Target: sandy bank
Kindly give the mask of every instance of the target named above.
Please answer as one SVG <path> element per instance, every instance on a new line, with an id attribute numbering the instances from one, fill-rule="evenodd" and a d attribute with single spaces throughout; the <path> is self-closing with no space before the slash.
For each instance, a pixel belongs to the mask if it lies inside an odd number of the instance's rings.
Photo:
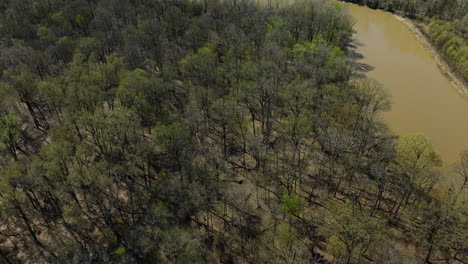
<path id="1" fill-rule="evenodd" d="M 466 99 L 468 99 L 468 85 L 464 83 L 464 82 L 452 69 L 449 65 L 439 53 L 436 48 L 432 45 L 430 41 L 423 32 L 421 28 L 411 20 L 398 15 L 394 14 L 395 17 L 409 28 L 423 45 L 425 46 L 437 63 L 442 72 L 446 74 L 449 78 L 452 84 L 462 96 Z"/>

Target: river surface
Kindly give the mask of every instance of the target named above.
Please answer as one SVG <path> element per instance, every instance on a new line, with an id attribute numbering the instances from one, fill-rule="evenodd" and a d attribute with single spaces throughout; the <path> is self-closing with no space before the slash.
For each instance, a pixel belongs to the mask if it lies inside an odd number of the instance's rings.
<path id="1" fill-rule="evenodd" d="M 401 135 L 413 133 L 422 133 L 431 138 L 437 151 L 441 154 L 445 166 L 457 162 L 459 153 L 463 150 L 468 150 L 468 100 L 462 98 L 444 73 L 439 69 L 437 64 L 429 52 L 424 46 L 404 24 L 389 13 L 351 4 L 346 4 L 350 14 L 355 18 L 355 29 L 354 40 L 355 51 L 364 57 L 356 59 L 363 69 L 363 74 L 379 82 L 390 91 L 393 103 L 391 111 L 383 115 L 384 119 L 395 133 Z"/>

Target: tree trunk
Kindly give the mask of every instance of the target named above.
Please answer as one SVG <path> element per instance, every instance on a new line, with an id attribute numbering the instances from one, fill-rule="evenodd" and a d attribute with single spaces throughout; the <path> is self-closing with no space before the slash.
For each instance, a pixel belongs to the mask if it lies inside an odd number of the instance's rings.
<path id="1" fill-rule="evenodd" d="M 429 236 L 428 241 L 430 244 L 429 248 L 424 261 L 424 264 L 431 264 L 431 263 L 430 259 L 432 254 L 434 241 L 433 241 L 435 231 L 436 233 L 436 228 L 432 228 Z"/>
<path id="2" fill-rule="evenodd" d="M 370 216 L 373 216 L 374 215 L 376 210 L 378 209 L 380 201 L 382 197 L 383 189 L 384 188 L 380 187 L 379 190 L 377 198 L 372 208 Z"/>
<path id="3" fill-rule="evenodd" d="M 25 103 L 27 107 L 28 111 L 33 119 L 33 121 L 35 125 L 35 127 L 39 130 L 41 130 L 40 125 L 40 124 L 37 117 L 33 107 L 31 103 L 27 101 Z"/>
<path id="4" fill-rule="evenodd" d="M 32 228 L 29 218 L 27 217 L 19 204 L 16 204 L 16 208 L 20 213 L 21 217 L 25 223 L 30 234 L 32 238 L 36 245 L 37 245 L 41 248 L 45 249 L 45 247 L 43 243 L 39 240 L 35 232 Z"/>

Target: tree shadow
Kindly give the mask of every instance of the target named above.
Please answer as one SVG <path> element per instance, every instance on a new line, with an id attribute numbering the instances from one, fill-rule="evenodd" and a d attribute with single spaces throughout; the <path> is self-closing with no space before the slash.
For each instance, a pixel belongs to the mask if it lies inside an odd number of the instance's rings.
<path id="1" fill-rule="evenodd" d="M 354 77 L 361 78 L 365 78 L 366 76 L 365 74 L 375 69 L 375 67 L 369 64 L 364 63 L 359 61 L 365 58 L 365 56 L 357 51 L 358 47 L 361 47 L 365 45 L 361 43 L 358 40 L 353 38 L 349 44 L 348 43 L 347 55 L 350 67 L 351 67 L 352 75 Z"/>

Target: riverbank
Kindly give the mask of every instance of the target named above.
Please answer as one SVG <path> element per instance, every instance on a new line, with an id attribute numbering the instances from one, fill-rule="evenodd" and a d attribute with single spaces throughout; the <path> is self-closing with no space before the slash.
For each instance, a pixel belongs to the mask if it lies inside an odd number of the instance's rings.
<path id="1" fill-rule="evenodd" d="M 457 74 L 452 68 L 444 57 L 444 55 L 434 46 L 429 38 L 425 33 L 423 27 L 415 22 L 407 18 L 401 16 L 397 14 L 392 14 L 394 17 L 406 25 L 415 36 L 426 48 L 437 63 L 442 72 L 448 76 L 452 84 L 457 90 L 463 98 L 468 99 L 468 86 Z"/>
<path id="2" fill-rule="evenodd" d="M 392 96 L 392 110 L 382 115 L 383 119 L 389 126 L 395 134 L 403 134 L 422 133 L 431 138 L 437 149 L 442 155 L 444 164 L 451 164 L 459 160 L 459 152 L 468 149 L 466 137 L 468 133 L 468 101 L 455 89 L 450 77 L 442 71 L 439 64 L 442 59 L 435 61 L 434 50 L 430 53 L 428 46 L 424 44 L 424 38 L 419 37 L 391 13 L 372 9 L 367 7 L 349 3 L 346 7 L 350 16 L 355 19 L 352 50 L 358 55 L 355 59 L 358 67 L 367 67 L 362 70 L 362 74 L 368 78 L 377 80 Z"/>

